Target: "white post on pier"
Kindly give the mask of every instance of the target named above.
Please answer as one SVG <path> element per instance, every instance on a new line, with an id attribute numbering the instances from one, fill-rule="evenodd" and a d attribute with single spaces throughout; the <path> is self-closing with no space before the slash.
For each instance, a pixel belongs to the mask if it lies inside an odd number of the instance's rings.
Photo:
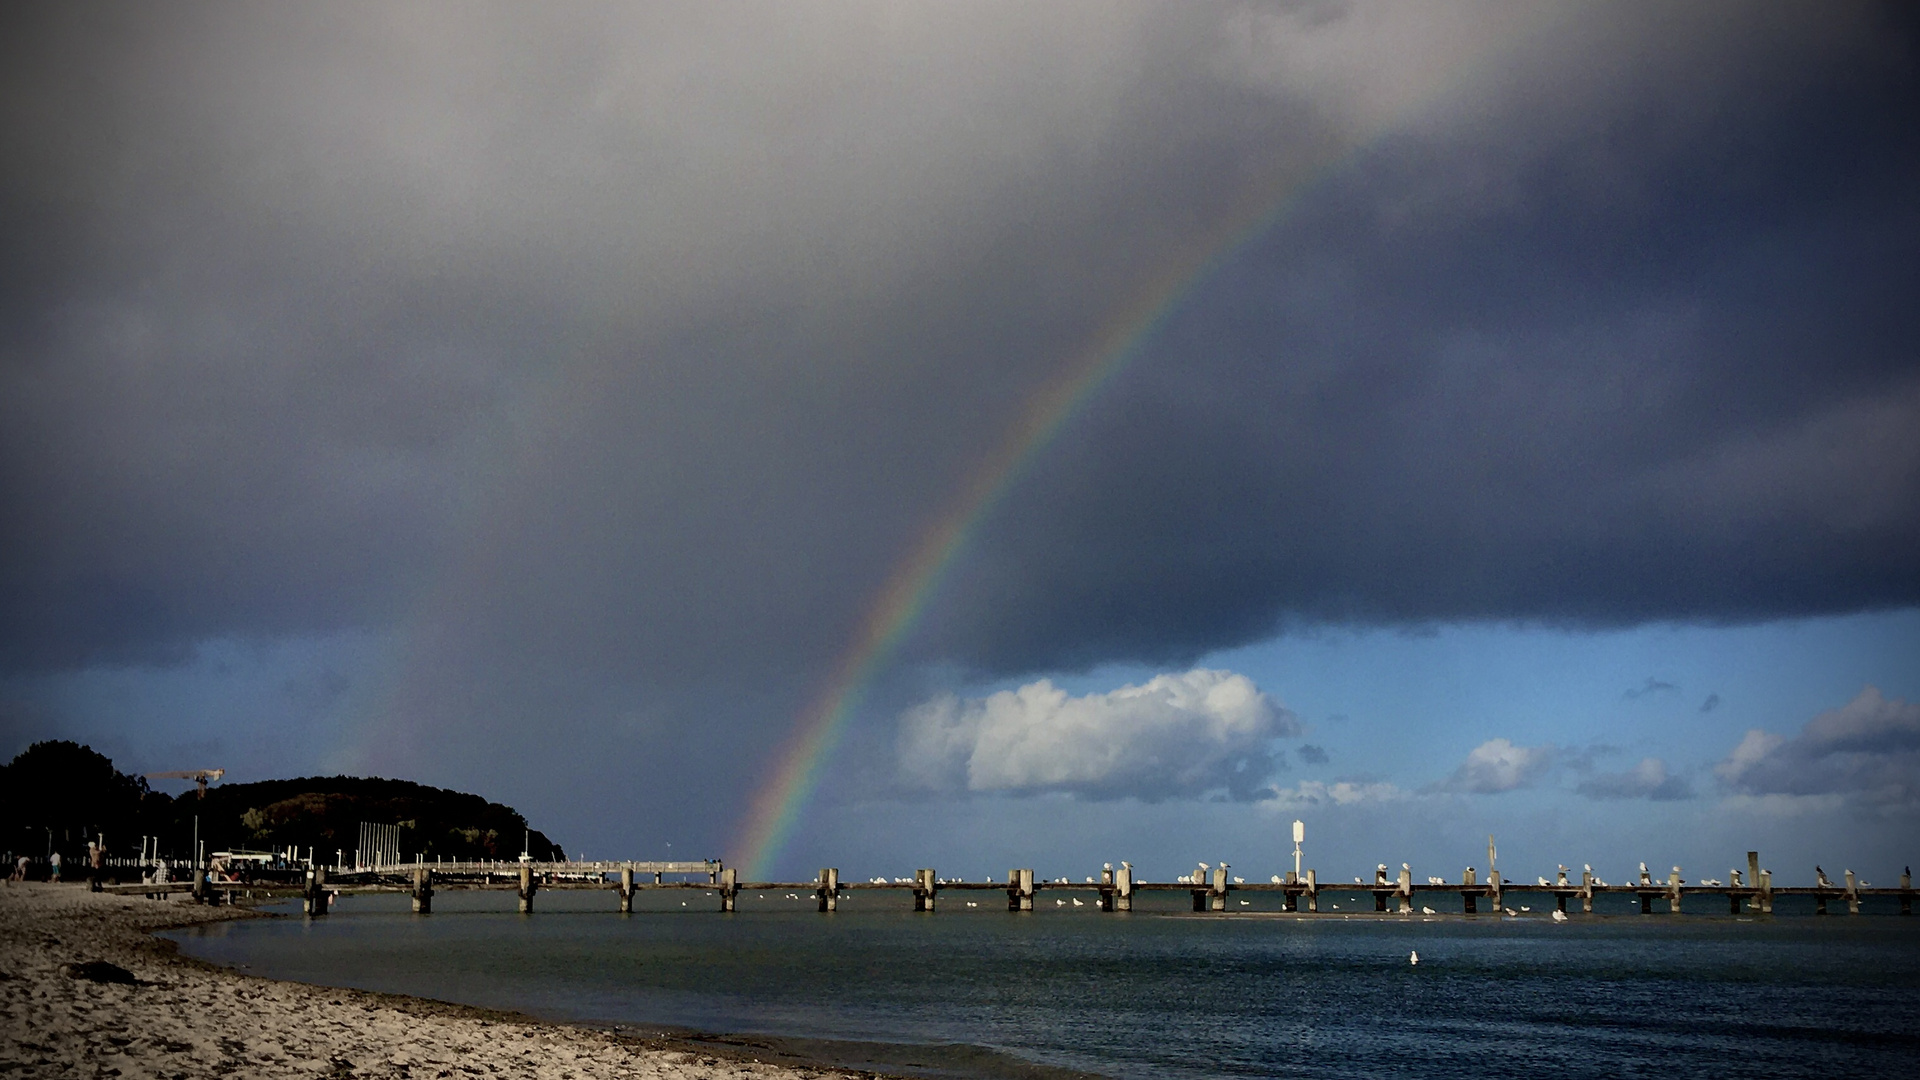
<path id="1" fill-rule="evenodd" d="M 1304 821 L 1296 819 L 1292 824 L 1292 836 L 1294 848 L 1293 852 L 1294 862 L 1294 874 L 1296 881 L 1301 873 L 1302 854 L 1301 846 L 1304 839 Z"/>
<path id="2" fill-rule="evenodd" d="M 1130 862 L 1123 861 L 1115 876 L 1115 884 L 1113 900 L 1113 911 L 1131 911 L 1134 888 L 1132 870 Z"/>
<path id="3" fill-rule="evenodd" d="M 1409 914 L 1413 912 L 1412 901 L 1412 876 L 1409 864 L 1403 863 L 1397 882 L 1396 892 L 1398 897 L 1398 911 L 1402 914 Z"/>

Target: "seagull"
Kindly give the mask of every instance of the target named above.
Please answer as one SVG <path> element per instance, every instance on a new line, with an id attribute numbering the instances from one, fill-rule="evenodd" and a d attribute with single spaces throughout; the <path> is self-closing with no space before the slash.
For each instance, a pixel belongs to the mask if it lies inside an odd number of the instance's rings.
<path id="1" fill-rule="evenodd" d="M 1238 876 L 1234 876 L 1232 880 L 1234 884 L 1244 884 L 1245 882 L 1243 877 Z"/>
<path id="2" fill-rule="evenodd" d="M 977 902 L 967 901 L 966 906 L 970 908 L 974 908 L 978 906 Z"/>
<path id="3" fill-rule="evenodd" d="M 1569 919 L 1565 912 L 1555 910 L 1552 914 L 1552 919 L 1556 922 L 1565 922 Z"/>
<path id="4" fill-rule="evenodd" d="M 1713 887 L 1720 887 L 1723 883 L 1718 879 L 1710 879 L 1701 879 L 1700 884 L 1704 886 Z"/>
<path id="5" fill-rule="evenodd" d="M 1094 883 L 1094 878 L 1090 876 L 1085 879 L 1086 883 L 1090 884 Z"/>
<path id="6" fill-rule="evenodd" d="M 1410 965 L 1417 965 L 1420 961 L 1417 951 L 1410 951 Z"/>
<path id="7" fill-rule="evenodd" d="M 1522 906 L 1518 909 L 1523 912 L 1530 912 L 1530 906 Z"/>
<path id="8" fill-rule="evenodd" d="M 1355 877 L 1353 880 L 1355 884 L 1364 884 L 1363 879 L 1359 877 Z"/>
<path id="9" fill-rule="evenodd" d="M 1239 901 L 1240 906 L 1250 906 L 1250 901 L 1244 900 Z"/>
<path id="10" fill-rule="evenodd" d="M 1332 910 L 1339 910 L 1339 905 L 1335 904 L 1330 905 Z"/>
<path id="11" fill-rule="evenodd" d="M 1444 885 L 1445 881 L 1444 878 L 1439 877 L 1429 876 L 1427 880 L 1430 885 Z"/>
<path id="12" fill-rule="evenodd" d="M 1065 906 L 1066 901 L 1058 899 L 1055 899 L 1056 906 Z"/>
<path id="13" fill-rule="evenodd" d="M 1541 886 L 1548 886 L 1549 884 L 1548 880 L 1543 876 L 1539 876 L 1537 879 L 1537 884 Z"/>
<path id="14" fill-rule="evenodd" d="M 1109 862 L 1103 864 L 1103 869 L 1109 871 L 1113 870 L 1112 864 Z"/>
<path id="15" fill-rule="evenodd" d="M 1085 906 L 1083 901 L 1075 897 L 1072 901 L 1073 906 L 1079 907 Z"/>
<path id="16" fill-rule="evenodd" d="M 1432 915 L 1436 914 L 1435 910 L 1430 907 L 1423 906 L 1421 910 L 1423 915 Z"/>
<path id="17" fill-rule="evenodd" d="M 1283 884 L 1281 876 L 1276 874 L 1271 876 L 1270 881 L 1275 884 Z"/>

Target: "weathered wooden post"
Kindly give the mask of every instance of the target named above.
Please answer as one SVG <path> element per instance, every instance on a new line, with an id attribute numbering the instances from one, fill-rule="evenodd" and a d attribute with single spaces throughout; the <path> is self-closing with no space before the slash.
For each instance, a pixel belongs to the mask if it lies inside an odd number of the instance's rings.
<path id="1" fill-rule="evenodd" d="M 1283 890 L 1284 901 L 1283 910 L 1290 913 L 1298 911 L 1298 900 L 1299 894 L 1295 887 L 1298 885 L 1299 881 L 1297 872 L 1289 870 L 1285 875 Z"/>
<path id="2" fill-rule="evenodd" d="M 1590 868 L 1583 868 L 1581 895 L 1583 913 L 1591 914 L 1593 910 L 1594 886 L 1594 876 Z"/>
<path id="3" fill-rule="evenodd" d="M 1010 870 L 1008 882 L 1009 910 L 1016 912 L 1029 912 L 1033 911 L 1035 890 L 1034 883 L 1034 872 L 1031 868 Z"/>
<path id="4" fill-rule="evenodd" d="M 1681 875 L 1679 867 L 1675 867 L 1670 873 L 1668 881 L 1668 898 L 1670 914 L 1680 914 L 1682 909 L 1681 898 Z"/>
<path id="5" fill-rule="evenodd" d="M 936 910 L 936 900 L 938 884 L 934 869 L 924 868 L 916 871 L 913 889 L 914 912 L 932 912 Z"/>
<path id="6" fill-rule="evenodd" d="M 1490 868 L 1488 881 L 1490 905 L 1490 912 L 1497 915 L 1503 912 L 1502 883 L 1501 876 L 1497 870 Z"/>
<path id="7" fill-rule="evenodd" d="M 1757 914 L 1762 912 L 1761 897 L 1758 891 L 1761 883 L 1761 874 L 1757 851 L 1748 851 L 1747 856 L 1747 885 L 1756 891 L 1750 899 L 1749 912 Z"/>
<path id="8" fill-rule="evenodd" d="M 305 914 L 309 916 L 323 916 L 327 914 L 329 903 L 329 895 L 326 889 L 325 878 L 326 872 L 324 866 L 315 866 L 307 872 L 305 907 Z"/>
<path id="9" fill-rule="evenodd" d="M 630 865 L 621 868 L 619 890 L 619 913 L 631 915 L 634 891 L 633 869 Z"/>
<path id="10" fill-rule="evenodd" d="M 1856 874 L 1848 868 L 1845 872 L 1845 894 L 1850 915 L 1860 915 L 1860 902 Z"/>
<path id="11" fill-rule="evenodd" d="M 412 908 L 416 914 L 431 914 L 433 892 L 431 871 L 422 866 L 416 867 L 413 873 Z"/>
<path id="12" fill-rule="evenodd" d="M 1192 911 L 1197 912 L 1203 912 L 1207 910 L 1208 900 L 1210 887 L 1208 883 L 1207 868 L 1203 865 L 1198 865 L 1189 881 L 1193 887 L 1190 891 L 1192 903 Z"/>
<path id="13" fill-rule="evenodd" d="M 1310 914 L 1319 912 L 1317 892 L 1317 874 L 1315 870 L 1309 868 L 1306 872 L 1306 897 Z"/>
<path id="14" fill-rule="evenodd" d="M 519 870 L 518 909 L 521 914 L 531 914 L 533 910 L 534 897 L 537 889 L 537 882 L 532 872 L 530 865 L 522 863 Z"/>
<path id="15" fill-rule="evenodd" d="M 1398 912 L 1402 914 L 1411 914 L 1413 910 L 1412 901 L 1412 876 L 1410 868 L 1406 863 L 1399 874 L 1396 891 L 1398 896 Z"/>
<path id="16" fill-rule="evenodd" d="M 1115 877 L 1114 902 L 1114 910 L 1127 912 L 1131 911 L 1134 886 L 1132 871 L 1130 862 L 1123 861 Z"/>
<path id="17" fill-rule="evenodd" d="M 1115 910 L 1114 902 L 1115 874 L 1111 864 L 1104 865 L 1099 878 L 1098 903 L 1100 912 L 1111 912 Z"/>
<path id="18" fill-rule="evenodd" d="M 1901 876 L 1900 883 L 1901 894 L 1900 899 L 1899 914 L 1911 916 L 1912 912 L 1912 878 L 1910 868 L 1906 868 Z"/>
<path id="19" fill-rule="evenodd" d="M 1773 913 L 1772 879 L 1770 870 L 1761 870 L 1759 876 L 1760 887 L 1759 904 L 1762 913 L 1769 914 Z"/>
<path id="20" fill-rule="evenodd" d="M 1228 876 L 1229 865 L 1223 863 L 1214 869 L 1211 887 L 1208 894 L 1209 910 L 1223 913 L 1227 907 L 1227 897 L 1230 880 Z"/>
<path id="21" fill-rule="evenodd" d="M 718 889 L 721 901 L 721 912 L 730 913 L 736 911 L 736 901 L 738 893 L 737 870 L 731 867 L 724 867 L 717 873 Z"/>
<path id="22" fill-rule="evenodd" d="M 1477 885 L 1477 874 L 1475 868 L 1469 867 L 1463 872 L 1462 885 L 1463 912 L 1467 914 L 1477 914 L 1477 896 L 1469 888 Z"/>
<path id="23" fill-rule="evenodd" d="M 840 890 L 837 868 L 823 868 L 819 871 L 818 884 L 816 890 L 819 912 L 837 912 L 838 893 Z"/>

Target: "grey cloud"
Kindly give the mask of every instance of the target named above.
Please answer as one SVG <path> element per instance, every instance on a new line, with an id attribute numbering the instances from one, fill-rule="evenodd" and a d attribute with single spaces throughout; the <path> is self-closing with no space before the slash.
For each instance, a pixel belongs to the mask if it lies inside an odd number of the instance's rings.
<path id="1" fill-rule="evenodd" d="M 1304 763 L 1314 765 L 1324 765 L 1330 761 L 1330 756 L 1324 748 L 1313 744 L 1302 744 L 1298 749 L 1298 754 Z"/>
<path id="2" fill-rule="evenodd" d="M 1641 686 L 1635 688 L 1631 688 L 1624 692 L 1623 697 L 1629 700 L 1652 695 L 1665 694 L 1676 694 L 1680 692 L 1680 688 L 1677 684 L 1657 679 L 1649 675 Z"/>
<path id="3" fill-rule="evenodd" d="M 1555 747 L 1548 745 L 1533 747 L 1519 746 L 1504 738 L 1494 738 L 1476 747 L 1448 778 L 1432 786 L 1431 790 L 1449 792 L 1485 794 L 1501 793 L 1535 785 L 1545 778 L 1553 768 L 1560 754 Z"/>
<path id="4" fill-rule="evenodd" d="M 1877 688 L 1868 685 L 1847 705 L 1818 714 L 1790 738 L 1754 728 L 1714 770 L 1728 791 L 1744 795 L 1818 796 L 1835 795 L 1875 808 L 1912 807 L 1920 803 L 1920 703 L 1885 698 Z"/>
<path id="5" fill-rule="evenodd" d="M 1692 787 L 1684 777 L 1671 773 L 1660 758 L 1646 757 L 1630 770 L 1614 773 L 1595 773 L 1576 784 L 1576 792 L 1594 799 L 1610 800 L 1644 798 L 1655 801 L 1671 801 L 1687 799 L 1693 796 Z"/>
<path id="6" fill-rule="evenodd" d="M 1704 699 L 1698 710 L 1702 713 L 1708 713 L 1713 711 L 1719 707 L 1722 702 L 1720 695 L 1716 692 L 1710 692 L 1708 696 Z"/>

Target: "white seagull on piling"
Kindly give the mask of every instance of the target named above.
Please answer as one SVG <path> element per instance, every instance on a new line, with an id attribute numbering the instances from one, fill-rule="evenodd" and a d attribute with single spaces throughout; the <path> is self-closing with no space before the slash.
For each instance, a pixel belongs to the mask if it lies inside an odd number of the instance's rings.
<path id="1" fill-rule="evenodd" d="M 1421 910 L 1423 915 L 1428 915 L 1430 916 L 1436 914 L 1435 910 L 1430 907 L 1423 906 Z"/>
<path id="2" fill-rule="evenodd" d="M 1555 910 L 1552 914 L 1553 921 L 1558 922 L 1564 922 L 1568 921 L 1568 917 L 1564 911 Z"/>
<path id="3" fill-rule="evenodd" d="M 1410 951 L 1410 965 L 1417 965 L 1420 961 L 1417 951 Z"/>

